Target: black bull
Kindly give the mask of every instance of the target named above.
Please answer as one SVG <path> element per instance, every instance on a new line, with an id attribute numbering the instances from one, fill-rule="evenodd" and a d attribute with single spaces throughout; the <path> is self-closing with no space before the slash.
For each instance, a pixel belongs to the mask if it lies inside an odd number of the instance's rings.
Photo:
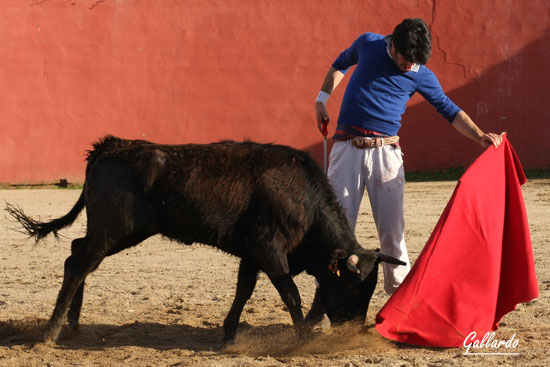
<path id="1" fill-rule="evenodd" d="M 204 145 L 159 145 L 143 141 L 124 140 L 108 136 L 95 144 L 87 159 L 86 178 L 80 198 L 67 215 L 49 222 L 38 222 L 27 216 L 21 210 L 9 205 L 7 209 L 38 240 L 73 223 L 82 209 L 86 206 L 87 228 L 85 237 L 72 240 L 71 254 L 65 261 L 64 280 L 51 318 L 48 323 L 45 336 L 47 342 L 56 341 L 66 314 L 72 328 L 77 330 L 86 276 L 98 267 L 104 258 L 137 244 L 151 236 L 159 234 L 186 244 L 199 243 L 210 245 L 241 258 L 235 298 L 223 325 L 226 342 L 234 339 L 241 312 L 254 290 L 259 270 L 265 272 L 285 303 L 298 330 L 306 330 L 299 293 L 292 276 L 305 270 L 318 279 L 320 300 L 332 323 L 355 319 L 364 322 L 369 302 L 376 284 L 378 263 L 382 261 L 403 265 L 401 261 L 374 251 L 367 251 L 359 245 L 321 169 L 308 154 L 285 146 L 267 144 L 226 142 Z"/>

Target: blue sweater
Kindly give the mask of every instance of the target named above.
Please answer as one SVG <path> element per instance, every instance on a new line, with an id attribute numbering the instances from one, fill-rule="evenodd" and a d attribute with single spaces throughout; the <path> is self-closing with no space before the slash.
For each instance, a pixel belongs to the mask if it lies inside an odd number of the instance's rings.
<path id="1" fill-rule="evenodd" d="M 402 72 L 393 61 L 386 50 L 387 44 L 383 35 L 367 33 L 362 35 L 347 49 L 342 52 L 333 64 L 334 68 L 344 73 L 353 65 L 357 65 L 349 82 L 342 103 L 336 133 L 333 139 L 338 140 L 347 139 L 353 136 L 369 136 L 379 134 L 389 136 L 396 136 L 401 126 L 402 115 L 405 111 L 406 105 L 415 92 L 419 92 L 447 121 L 452 122 L 460 110 L 444 93 L 439 82 L 433 72 L 422 64 L 417 71 Z"/>

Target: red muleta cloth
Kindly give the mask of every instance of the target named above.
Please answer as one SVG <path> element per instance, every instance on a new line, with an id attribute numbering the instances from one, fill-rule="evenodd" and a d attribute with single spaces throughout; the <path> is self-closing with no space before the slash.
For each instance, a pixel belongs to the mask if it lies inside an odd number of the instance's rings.
<path id="1" fill-rule="evenodd" d="M 487 332 L 498 329 L 498 323 L 505 314 L 515 309 L 516 304 L 538 297 L 538 289 L 528 222 L 520 185 L 526 181 L 522 167 L 512 147 L 505 135 L 499 148 L 490 147 L 472 164 L 459 181 L 449 202 L 426 245 L 405 280 L 376 316 L 376 329 L 384 337 L 401 342 L 423 346 L 444 347 L 462 347 L 466 338 L 471 332 L 476 331 L 476 338 L 468 341 L 480 340 Z"/>

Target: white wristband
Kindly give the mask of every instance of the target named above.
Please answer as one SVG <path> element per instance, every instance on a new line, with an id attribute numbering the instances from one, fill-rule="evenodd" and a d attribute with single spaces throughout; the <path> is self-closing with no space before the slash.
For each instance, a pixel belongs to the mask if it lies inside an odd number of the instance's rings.
<path id="1" fill-rule="evenodd" d="M 315 101 L 316 102 L 320 102 L 324 104 L 322 105 L 326 105 L 326 104 L 330 96 L 331 95 L 326 92 L 322 91 L 320 91 Z"/>

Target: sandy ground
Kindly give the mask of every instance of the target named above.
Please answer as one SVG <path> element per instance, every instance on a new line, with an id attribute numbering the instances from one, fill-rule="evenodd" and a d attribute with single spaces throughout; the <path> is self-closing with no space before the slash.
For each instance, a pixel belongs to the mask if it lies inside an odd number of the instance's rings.
<path id="1" fill-rule="evenodd" d="M 305 366 L 438 366 L 442 365 L 527 366 L 549 366 L 550 252 L 547 240 L 550 236 L 550 180 L 533 180 L 524 185 L 523 189 L 529 218 L 541 298 L 518 306 L 517 310 L 505 316 L 496 335 L 500 339 L 508 339 L 516 334 L 519 356 L 465 356 L 463 348 L 438 349 L 407 346 L 391 342 L 379 336 L 373 327 L 375 314 L 387 300 L 379 281 L 367 318 L 367 329 L 360 331 L 346 327 L 321 329 L 312 341 L 299 340 L 294 334 L 289 315 L 274 288 L 262 273 L 256 291 L 244 310 L 235 346 L 224 348 L 222 344 L 222 323 L 231 303 L 235 287 L 238 259 L 202 245 L 184 246 L 157 236 L 136 247 L 106 259 L 97 270 L 87 278 L 80 334 L 74 337 L 65 329 L 58 345 L 50 346 L 40 343 L 46 322 L 52 311 L 63 276 L 63 263 L 70 251 L 70 241 L 83 235 L 85 228 L 85 214 L 71 227 L 62 231 L 59 240 L 52 237 L 38 244 L 14 230 L 18 225 L 3 211 L 0 217 L 0 366 Z M 454 182 L 438 183 L 407 183 L 405 200 L 407 227 L 406 237 L 412 261 L 416 259 L 434 227 L 455 186 Z M 30 215 L 46 220 L 65 214 L 80 195 L 78 190 L 0 190 L 0 202 L 17 203 Z M 367 248 L 377 248 L 377 239 L 366 199 L 358 227 L 358 239 Z M 315 285 L 311 276 L 301 274 L 295 278 L 301 293 L 305 310 L 309 309 Z"/>

